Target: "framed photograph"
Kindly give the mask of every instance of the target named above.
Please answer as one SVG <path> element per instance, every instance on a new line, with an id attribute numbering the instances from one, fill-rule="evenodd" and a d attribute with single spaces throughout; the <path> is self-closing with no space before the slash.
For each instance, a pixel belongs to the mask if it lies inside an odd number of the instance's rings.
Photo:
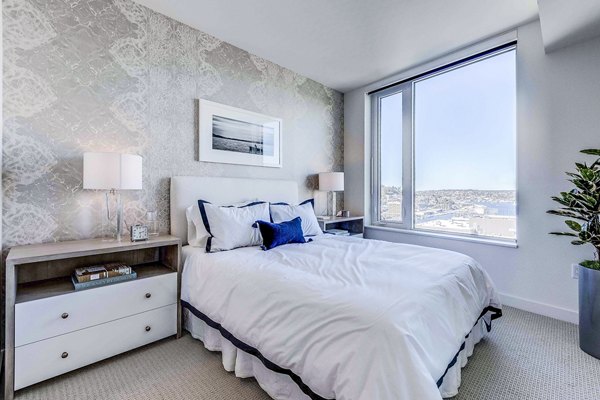
<path id="1" fill-rule="evenodd" d="M 281 146 L 281 137 L 282 123 L 281 119 L 213 102 L 199 99 L 199 161 L 270 167 L 282 167 Z"/>

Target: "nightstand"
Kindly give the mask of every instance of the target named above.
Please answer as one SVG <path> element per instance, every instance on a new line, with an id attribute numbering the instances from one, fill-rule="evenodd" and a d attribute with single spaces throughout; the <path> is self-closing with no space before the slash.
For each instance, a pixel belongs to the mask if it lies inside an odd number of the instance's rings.
<path id="1" fill-rule="evenodd" d="M 6 258 L 5 399 L 12 399 L 16 390 L 166 337 L 181 334 L 180 283 L 180 262 L 181 240 L 172 236 L 158 236 L 142 242 L 85 240 L 13 247 Z M 75 268 L 103 264 L 110 262 L 122 262 L 131 266 L 137 272 L 137 279 L 75 292 L 70 276 Z"/>
<path id="2" fill-rule="evenodd" d="M 362 237 L 364 228 L 364 216 L 351 216 L 349 217 L 328 217 L 326 219 L 322 217 L 317 217 L 318 222 L 321 229 L 325 232 L 331 229 L 336 229 L 345 230 L 349 232 L 349 236 Z"/>

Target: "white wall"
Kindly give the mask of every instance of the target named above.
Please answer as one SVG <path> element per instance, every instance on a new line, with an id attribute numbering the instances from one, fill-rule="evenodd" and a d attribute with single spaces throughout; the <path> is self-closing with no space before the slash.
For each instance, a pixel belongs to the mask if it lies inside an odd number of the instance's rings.
<path id="1" fill-rule="evenodd" d="M 549 231 L 563 229 L 560 218 L 547 215 L 545 211 L 556 206 L 549 197 L 569 187 L 563 172 L 572 169 L 573 161 L 587 158 L 577 153 L 580 149 L 592 147 L 600 148 L 600 38 L 562 49 L 546 56 L 541 36 L 540 24 L 537 20 L 518 29 L 517 71 L 518 81 L 518 150 L 518 249 L 447 239 L 427 237 L 372 228 L 366 228 L 366 237 L 443 248 L 463 252 L 479 260 L 494 281 L 506 304 L 572 322 L 577 322 L 577 281 L 570 278 L 570 264 L 593 256 L 592 249 L 572 246 L 566 239 L 549 235 Z M 345 207 L 353 212 L 368 214 L 368 137 L 365 92 L 377 85 L 370 85 L 345 94 L 345 162 L 346 180 Z"/>

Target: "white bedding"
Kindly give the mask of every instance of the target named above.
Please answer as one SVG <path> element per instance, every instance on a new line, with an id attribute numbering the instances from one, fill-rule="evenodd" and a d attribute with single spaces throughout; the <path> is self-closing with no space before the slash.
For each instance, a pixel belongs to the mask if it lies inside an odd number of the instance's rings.
<path id="1" fill-rule="evenodd" d="M 459 352 L 483 311 L 491 306 L 499 310 L 500 306 L 489 277 L 474 260 L 462 254 L 436 249 L 354 238 L 323 235 L 311 243 L 285 245 L 266 252 L 254 247 L 207 255 L 199 249 L 186 252 L 182 284 L 182 301 L 244 351 L 259 351 L 258 357 L 269 366 L 284 369 L 303 385 L 310 397 L 341 400 L 350 399 L 441 399 L 438 383 Z M 458 357 L 458 367 L 467 359 Z M 466 345 L 472 350 L 473 340 Z"/>

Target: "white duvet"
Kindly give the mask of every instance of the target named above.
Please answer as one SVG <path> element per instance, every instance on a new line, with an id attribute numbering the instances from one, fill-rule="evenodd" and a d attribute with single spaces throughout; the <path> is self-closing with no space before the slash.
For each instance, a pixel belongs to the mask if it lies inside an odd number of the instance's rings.
<path id="1" fill-rule="evenodd" d="M 194 251 L 185 260 L 182 289 L 182 299 L 233 335 L 238 340 L 259 350 L 263 357 L 282 368 L 291 370 L 315 394 L 327 399 L 348 400 L 441 399 L 436 382 L 442 377 L 484 309 L 489 306 L 500 308 L 491 280 L 475 260 L 462 254 L 431 248 L 346 237 L 323 236 L 310 243 L 285 245 L 265 252 L 256 247 L 209 254 Z"/>

